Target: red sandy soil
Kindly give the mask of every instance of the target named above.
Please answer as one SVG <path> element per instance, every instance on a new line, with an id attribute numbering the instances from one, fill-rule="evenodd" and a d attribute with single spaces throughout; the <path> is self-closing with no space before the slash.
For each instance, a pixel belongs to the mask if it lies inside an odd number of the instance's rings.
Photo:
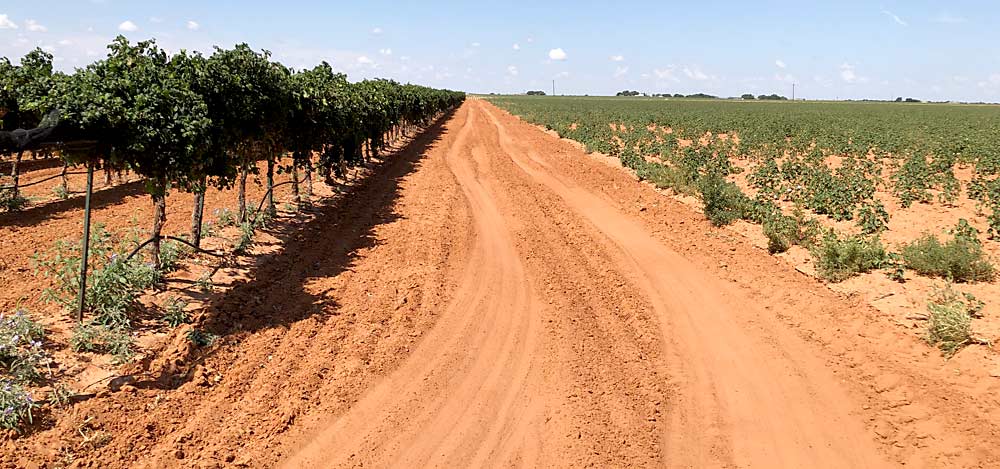
<path id="1" fill-rule="evenodd" d="M 110 387 L 68 409 L 53 411 L 50 425 L 3 444 L 3 464 L 90 467 L 467 467 L 520 465 L 538 467 L 996 467 L 1000 462 L 1000 414 L 996 385 L 979 360 L 942 361 L 937 352 L 858 297 L 837 293 L 729 230 L 713 229 L 697 211 L 636 181 L 632 175 L 475 98 L 400 151 L 342 198 L 328 198 L 313 214 L 277 230 L 257 261 L 205 306 L 202 326 L 221 336 L 214 347 L 195 351 L 180 336 L 137 370 L 127 384 Z"/>

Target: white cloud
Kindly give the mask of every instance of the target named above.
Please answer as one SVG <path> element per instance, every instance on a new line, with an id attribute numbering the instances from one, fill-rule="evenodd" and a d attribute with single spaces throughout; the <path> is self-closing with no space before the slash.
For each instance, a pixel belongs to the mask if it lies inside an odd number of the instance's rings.
<path id="1" fill-rule="evenodd" d="M 684 67 L 682 71 L 688 78 L 698 81 L 703 81 L 715 78 L 711 77 L 700 70 L 699 68 L 695 67 L 694 68 Z"/>
<path id="2" fill-rule="evenodd" d="M 356 62 L 361 65 L 370 65 L 375 64 L 373 60 L 366 56 L 362 55 L 362 56 L 357 57 Z"/>
<path id="3" fill-rule="evenodd" d="M 186 24 L 186 28 L 189 30 L 196 31 L 200 29 L 200 24 L 197 22 L 192 20 L 188 20 Z"/>
<path id="4" fill-rule="evenodd" d="M 882 13 L 891 18 L 895 22 L 900 25 L 904 26 L 908 26 L 908 23 L 901 18 L 897 15 L 885 9 L 881 9 Z"/>
<path id="5" fill-rule="evenodd" d="M 840 66 L 840 70 L 839 74 L 842 80 L 847 83 L 851 84 L 856 83 L 864 83 L 868 81 L 868 78 L 863 76 L 858 75 L 853 64 L 847 63 L 846 62 Z"/>
<path id="6" fill-rule="evenodd" d="M 479 42 L 474 42 L 470 44 L 472 45 L 470 46 L 475 47 L 480 47 L 481 45 L 481 43 Z"/>
<path id="7" fill-rule="evenodd" d="M 623 56 L 621 55 L 615 55 L 610 57 L 610 60 L 614 62 L 621 62 L 625 60 Z"/>
<path id="8" fill-rule="evenodd" d="M 47 32 L 48 28 L 43 25 L 39 24 L 36 20 L 32 19 L 25 20 L 25 26 L 28 31 L 33 32 Z"/>
<path id="9" fill-rule="evenodd" d="M 654 69 L 653 73 L 658 79 L 663 80 L 668 80 L 674 82 L 679 82 L 679 80 L 674 74 L 674 66 L 669 66 L 664 69 Z"/>
<path id="10" fill-rule="evenodd" d="M 18 28 L 17 24 L 10 20 L 7 14 L 0 14 L 0 29 L 16 29 Z"/>
<path id="11" fill-rule="evenodd" d="M 564 71 L 555 75 L 554 78 L 565 78 L 570 76 L 570 74 L 568 71 Z"/>
<path id="12" fill-rule="evenodd" d="M 163 18 L 153 16 L 155 17 L 150 17 L 148 18 L 149 22 L 158 24 L 163 22 L 164 21 Z"/>
<path id="13" fill-rule="evenodd" d="M 372 35 L 373 34 L 378 35 L 383 33 L 383 29 L 380 27 L 376 27 L 371 30 Z"/>
<path id="14" fill-rule="evenodd" d="M 392 49 L 390 48 L 383 48 L 378 50 L 381 55 L 387 56 L 391 56 L 392 54 Z"/>
<path id="15" fill-rule="evenodd" d="M 119 30 L 125 32 L 133 32 L 139 29 L 135 23 L 130 20 L 123 21 L 118 27 Z"/>
<path id="16" fill-rule="evenodd" d="M 1000 73 L 995 73 L 990 75 L 989 75 L 985 81 L 981 81 L 976 84 L 981 88 L 996 88 L 1000 87 Z"/>
<path id="17" fill-rule="evenodd" d="M 785 62 L 779 59 L 778 59 L 776 60 L 775 61 L 775 65 L 779 68 L 783 69 L 787 68 L 787 66 Z"/>
<path id="18" fill-rule="evenodd" d="M 512 76 L 517 76 L 519 72 L 517 67 L 513 65 L 509 65 L 507 68 L 507 73 Z"/>
<path id="19" fill-rule="evenodd" d="M 613 75 L 614 78 L 618 78 L 622 77 L 627 74 L 629 70 L 629 66 L 618 66 L 615 71 Z"/>
<path id="20" fill-rule="evenodd" d="M 514 43 L 512 47 L 513 50 L 515 51 L 519 51 L 521 48 L 519 44 L 518 43 Z"/>
<path id="21" fill-rule="evenodd" d="M 58 40 L 58 45 L 63 46 L 70 46 L 74 44 L 74 42 L 72 40 L 68 39 L 64 39 L 59 41 Z"/>
<path id="22" fill-rule="evenodd" d="M 960 24 L 968 22 L 967 18 L 950 14 L 951 13 L 944 12 L 934 17 L 932 20 L 937 23 L 948 24 Z"/>
<path id="23" fill-rule="evenodd" d="M 774 77 L 776 81 L 787 83 L 794 83 L 796 80 L 794 76 L 790 74 L 785 73 L 785 74 L 780 73 L 776 73 Z"/>
<path id="24" fill-rule="evenodd" d="M 567 59 L 567 55 L 565 51 L 561 48 L 556 48 L 549 51 L 548 56 L 551 60 L 558 61 L 562 61 Z"/>

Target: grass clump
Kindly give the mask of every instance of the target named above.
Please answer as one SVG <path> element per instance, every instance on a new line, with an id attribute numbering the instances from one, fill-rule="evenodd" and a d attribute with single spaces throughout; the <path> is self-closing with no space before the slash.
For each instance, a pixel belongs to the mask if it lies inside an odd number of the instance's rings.
<path id="1" fill-rule="evenodd" d="M 973 318 L 982 316 L 983 303 L 970 294 L 959 294 L 950 286 L 935 293 L 928 304 L 928 330 L 925 339 L 931 346 L 936 346 L 947 356 L 953 355 L 964 346 L 979 343 L 985 342 L 973 336 L 971 328 L 971 322 Z"/>
<path id="2" fill-rule="evenodd" d="M 975 229 L 962 220 L 953 232 L 954 236 L 950 241 L 942 242 L 935 235 L 927 234 L 902 249 L 902 256 L 906 266 L 922 275 L 933 277 L 939 277 L 962 283 L 969 282 L 991 281 L 996 276 L 996 269 L 986 256 L 977 237 Z"/>
<path id="3" fill-rule="evenodd" d="M 819 274 L 823 279 L 833 282 L 840 282 L 858 274 L 872 271 L 883 267 L 889 258 L 889 254 L 878 239 L 855 236 L 840 238 L 831 230 L 824 236 L 822 241 L 813 251 Z"/>

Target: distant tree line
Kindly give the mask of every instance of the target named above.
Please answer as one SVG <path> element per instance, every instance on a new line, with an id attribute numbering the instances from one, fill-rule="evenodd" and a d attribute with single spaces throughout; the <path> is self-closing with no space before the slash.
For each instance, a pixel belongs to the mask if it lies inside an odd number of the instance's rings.
<path id="1" fill-rule="evenodd" d="M 742 95 L 740 99 L 747 100 L 777 100 L 775 101 L 782 100 L 788 100 L 787 97 L 775 94 L 767 95 L 760 95 L 756 97 L 752 94 L 748 93 Z"/>
<path id="2" fill-rule="evenodd" d="M 547 94 L 543 91 L 537 90 L 531 90 L 533 91 L 528 91 L 527 90 L 526 95 L 531 96 L 544 96 Z"/>
<path id="3" fill-rule="evenodd" d="M 898 102 L 914 103 L 918 103 L 922 102 L 921 100 L 913 98 L 905 98 L 905 101 L 903 97 L 898 97 L 893 101 Z"/>
<path id="4" fill-rule="evenodd" d="M 626 90 L 616 93 L 616 96 L 621 97 L 625 97 L 644 96 L 658 98 L 682 98 L 705 99 L 718 99 L 717 96 L 701 93 L 686 95 L 678 93 L 674 94 L 666 93 L 658 93 L 650 94 L 629 90 Z"/>

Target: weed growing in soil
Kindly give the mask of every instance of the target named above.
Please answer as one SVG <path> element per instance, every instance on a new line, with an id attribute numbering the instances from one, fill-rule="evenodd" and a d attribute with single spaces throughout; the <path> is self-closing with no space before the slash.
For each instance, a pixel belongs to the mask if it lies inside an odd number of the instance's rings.
<path id="1" fill-rule="evenodd" d="M 37 405 L 28 392 L 19 384 L 12 380 L 4 379 L 0 379 L 0 428 L 8 430 L 17 430 L 22 423 L 32 423 L 32 411 Z"/>
<path id="2" fill-rule="evenodd" d="M 207 238 L 215 236 L 217 233 L 217 228 L 218 228 L 216 224 L 212 222 L 206 222 L 202 224 L 201 229 L 202 238 Z"/>
<path id="3" fill-rule="evenodd" d="M 946 356 L 951 356 L 966 345 L 985 342 L 974 337 L 971 330 L 971 320 L 975 317 L 981 317 L 984 304 L 970 294 L 959 295 L 950 285 L 932 295 L 928 304 L 929 320 L 926 339 L 929 344 L 937 346 Z"/>
<path id="4" fill-rule="evenodd" d="M 49 394 L 46 400 L 51 406 L 63 408 L 67 407 L 70 403 L 72 398 L 75 394 L 72 389 L 61 383 L 57 383 Z"/>
<path id="5" fill-rule="evenodd" d="M 841 239 L 832 230 L 827 232 L 822 241 L 813 251 L 819 273 L 822 278 L 832 282 L 840 282 L 860 273 L 865 273 L 883 267 L 889 258 L 887 251 L 878 239 L 853 236 Z"/>
<path id="6" fill-rule="evenodd" d="M 112 353 L 118 361 L 125 362 L 132 357 L 131 316 L 139 307 L 138 297 L 141 293 L 161 280 L 162 272 L 139 258 L 125 259 L 130 246 L 128 242 L 115 242 L 103 227 L 97 226 L 91 236 L 91 267 L 86 294 L 88 308 L 93 315 L 91 319 L 74 330 L 71 342 L 73 350 Z M 34 257 L 37 272 L 54 280 L 55 286 L 43 292 L 44 298 L 70 309 L 75 306 L 80 286 L 78 276 L 81 264 L 80 245 L 59 240 L 49 252 Z M 173 265 L 183 251 L 170 243 L 165 243 L 165 265 Z"/>
<path id="7" fill-rule="evenodd" d="M 230 209 L 226 208 L 220 208 L 222 209 L 217 209 L 213 212 L 216 219 L 216 225 L 222 228 L 236 225 L 236 216 Z"/>
<path id="8" fill-rule="evenodd" d="M 193 329 L 188 332 L 187 339 L 197 346 L 202 347 L 211 346 L 219 338 L 216 335 L 201 329 Z"/>
<path id="9" fill-rule="evenodd" d="M 889 279 L 899 283 L 905 283 L 905 262 L 900 254 L 892 251 L 888 256 L 885 267 L 887 270 L 886 275 Z"/>
<path id="10" fill-rule="evenodd" d="M 212 271 L 207 269 L 196 281 L 196 285 L 199 290 L 205 293 L 210 293 L 214 291 L 214 284 L 212 281 Z"/>
<path id="11" fill-rule="evenodd" d="M 17 430 L 24 422 L 31 423 L 32 417 L 31 412 L 37 405 L 24 387 L 38 381 L 51 363 L 51 358 L 42 347 L 45 332 L 44 327 L 32 320 L 25 311 L 20 309 L 11 314 L 0 314 L 0 379 L 0 429 Z"/>
<path id="12" fill-rule="evenodd" d="M 249 222 L 243 222 L 240 226 L 240 237 L 233 250 L 238 254 L 245 253 L 252 245 L 255 232 L 252 224 Z"/>
<path id="13" fill-rule="evenodd" d="M 750 201 L 740 190 L 736 185 L 717 174 L 707 174 L 698 180 L 698 187 L 704 206 L 705 216 L 716 226 L 724 226 L 744 217 Z"/>
<path id="14" fill-rule="evenodd" d="M 990 281 L 995 277 L 995 269 L 986 256 L 976 235 L 975 229 L 965 223 L 960 222 L 952 240 L 942 243 L 935 235 L 927 234 L 903 248 L 902 255 L 907 267 L 922 275 L 945 278 L 957 282 L 967 282 Z"/>
<path id="15" fill-rule="evenodd" d="M 24 310 L 18 310 L 11 314 L 0 314 L 0 364 L 3 368 L 0 372 L 0 377 L 24 384 L 28 384 L 37 380 L 42 376 L 43 369 L 47 368 L 51 361 L 49 355 L 43 350 L 42 343 L 45 333 L 43 326 L 32 320 Z"/>
<path id="16" fill-rule="evenodd" d="M 92 321 L 80 325 L 74 330 L 70 340 L 70 344 L 73 350 L 79 352 L 89 352 L 106 353 L 112 355 L 117 363 L 128 363 L 134 355 L 132 336 L 128 328 L 102 324 Z"/>
<path id="17" fill-rule="evenodd" d="M 189 254 L 190 248 L 182 243 L 168 240 L 161 243 L 160 262 L 159 269 L 161 274 L 175 271 L 179 264 L 179 261 Z"/>
<path id="18" fill-rule="evenodd" d="M 884 206 L 881 202 L 876 200 L 872 203 L 863 205 L 858 212 L 858 219 L 857 223 L 864 235 L 874 235 L 884 232 L 888 227 L 889 215 Z"/>
<path id="19" fill-rule="evenodd" d="M 29 199 L 14 193 L 13 189 L 2 189 L 0 192 L 0 209 L 7 212 L 14 212 L 23 210 L 29 202 Z"/>
<path id="20" fill-rule="evenodd" d="M 61 200 L 67 200 L 70 194 L 66 188 L 60 184 L 56 186 L 52 189 L 53 194 Z"/>
<path id="21" fill-rule="evenodd" d="M 87 304 L 98 323 L 117 326 L 127 326 L 128 314 L 137 307 L 138 295 L 160 280 L 160 273 L 151 265 L 136 259 L 124 260 L 129 247 L 123 243 L 116 244 L 109 233 L 101 226 L 95 226 L 90 245 L 91 272 L 88 277 Z M 79 274 L 81 262 L 80 245 L 64 241 L 58 241 L 50 251 L 35 256 L 34 263 L 38 273 L 54 280 L 56 286 L 43 292 L 44 298 L 67 308 L 75 307 L 79 289 Z"/>
<path id="22" fill-rule="evenodd" d="M 797 206 L 792 216 L 786 216 L 779 213 L 764 220 L 763 225 L 764 234 L 768 237 L 768 251 L 772 254 L 784 252 L 794 245 L 809 247 L 814 245 L 820 232 L 820 226 L 818 221 L 812 218 L 807 218 L 803 210 Z"/>
<path id="23" fill-rule="evenodd" d="M 167 302 L 165 308 L 164 321 L 172 327 L 176 327 L 182 324 L 187 324 L 190 320 L 189 314 L 186 310 L 188 303 L 180 298 L 176 297 L 171 297 Z"/>

